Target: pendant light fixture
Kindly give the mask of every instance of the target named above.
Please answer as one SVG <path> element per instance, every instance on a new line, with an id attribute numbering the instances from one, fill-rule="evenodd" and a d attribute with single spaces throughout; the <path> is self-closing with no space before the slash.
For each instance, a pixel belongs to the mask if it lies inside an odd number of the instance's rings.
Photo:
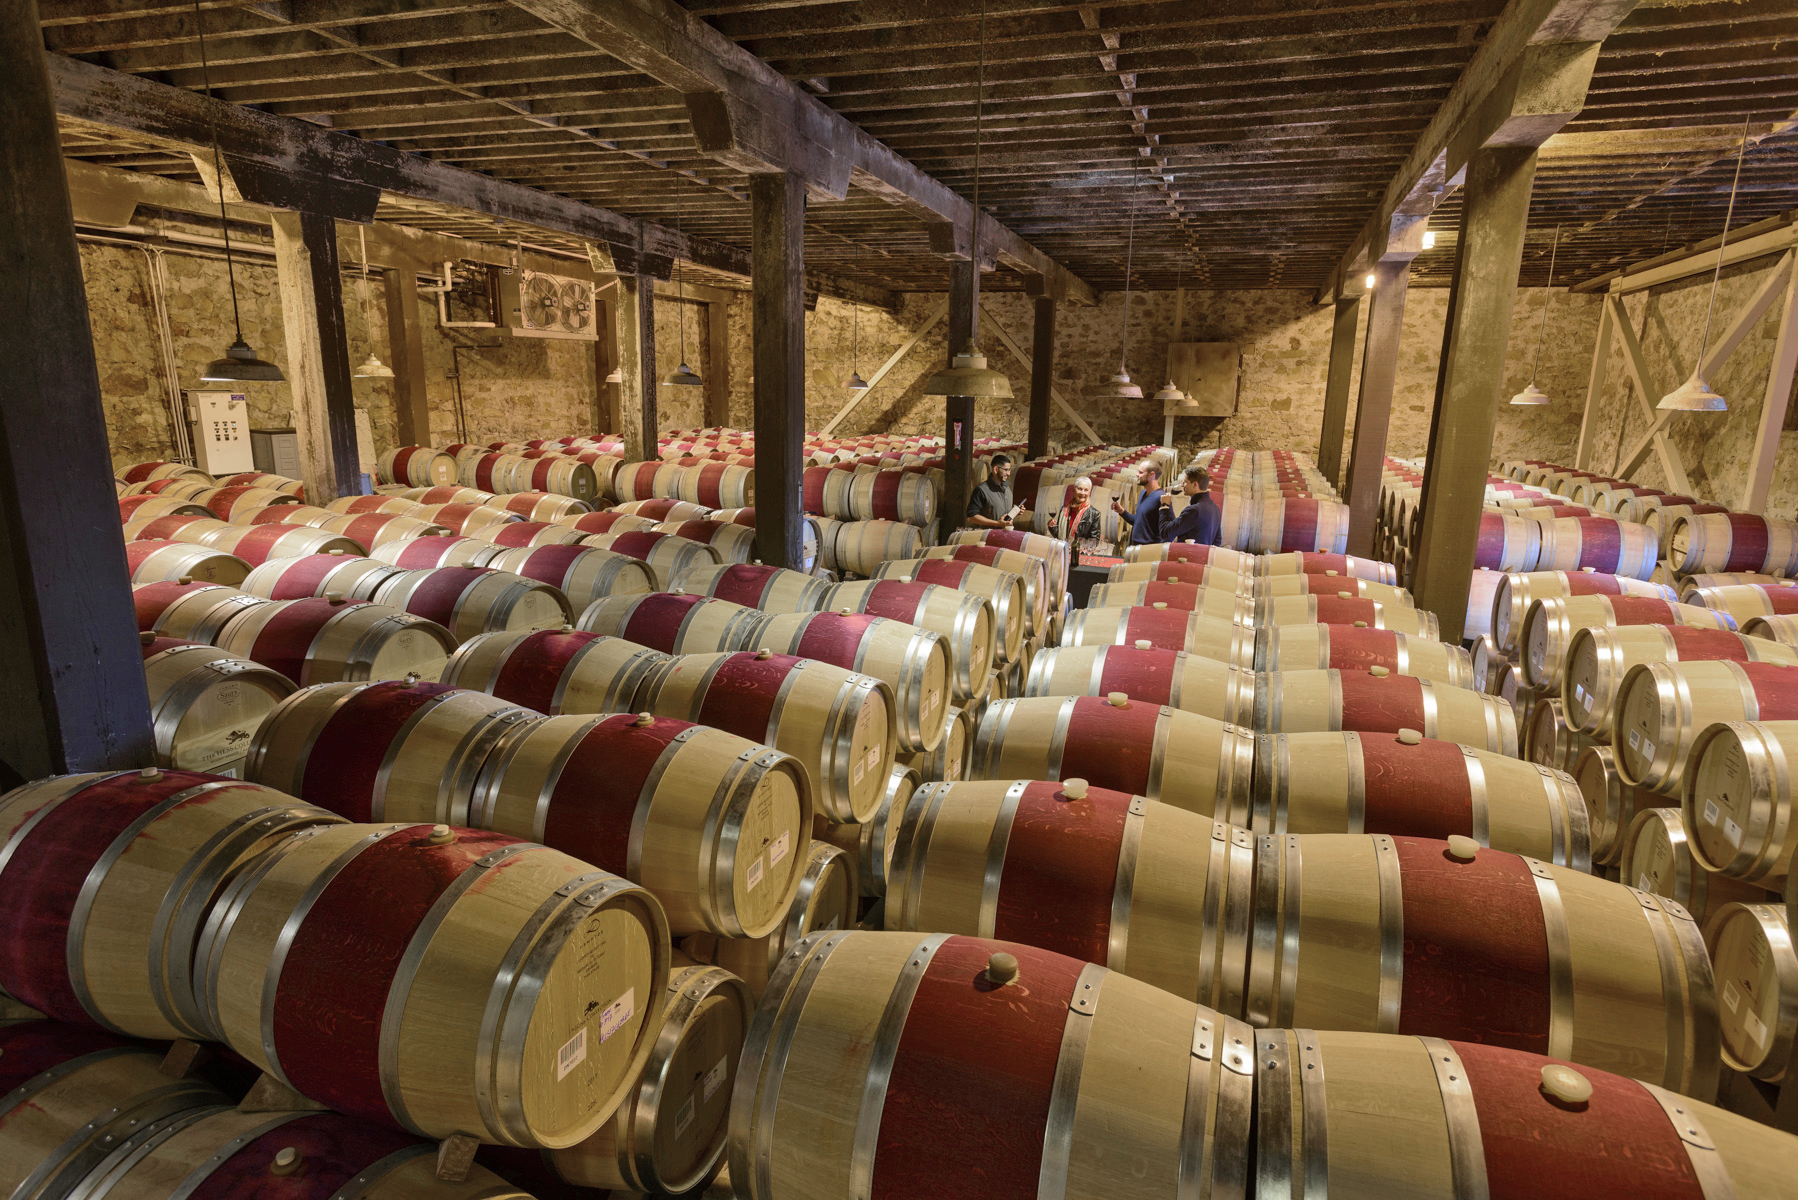
<path id="1" fill-rule="evenodd" d="M 212 147 L 226 262 L 234 316 L 235 340 L 226 350 L 224 356 L 207 364 L 199 375 L 203 382 L 283 382 L 285 377 L 278 366 L 260 359 L 243 338 L 229 234 L 229 225 L 225 195 L 225 181 L 215 119 L 212 131 Z M 194 7 L 199 51 L 202 62 L 202 80 L 204 93 L 211 99 L 208 58 L 205 46 L 203 24 L 199 0 L 195 0 Z"/>
<path id="2" fill-rule="evenodd" d="M 973 330 L 963 348 L 955 354 L 949 369 L 935 373 L 924 383 L 922 393 L 931 396 L 951 396 L 981 399 L 1010 399 L 1013 394 L 1008 378 L 1001 372 L 989 368 L 987 359 L 977 346 L 978 304 L 976 300 Z M 984 73 L 986 62 L 986 0 L 981 0 L 979 11 L 979 61 L 978 65 L 974 184 L 971 211 L 971 258 L 977 295 L 980 269 L 979 242 L 981 160 L 983 136 Z"/>
<path id="3" fill-rule="evenodd" d="M 685 325 L 684 280 L 677 275 L 677 311 L 680 332 L 681 360 L 675 371 L 662 381 L 666 384 L 681 386 L 700 386 L 703 382 L 702 377 L 685 362 L 685 346 L 684 337 Z M 681 230 L 681 194 L 678 171 L 675 188 L 676 210 L 676 231 L 678 236 Z M 678 261 L 674 270 L 679 271 Z"/>
<path id="4" fill-rule="evenodd" d="M 1551 249 L 1551 257 L 1541 325 L 1530 381 L 1526 388 L 1513 396 L 1510 401 L 1511 405 L 1536 406 L 1549 404 L 1552 400 L 1536 383 L 1547 323 L 1549 308 L 1552 302 L 1552 288 L 1557 254 L 1560 226 L 1556 225 Z"/>
<path id="5" fill-rule="evenodd" d="M 1101 399 L 1142 399 L 1142 388 L 1132 382 L 1126 363 L 1130 314 L 1134 232 L 1139 171 L 1132 175 L 1129 206 L 1126 267 L 1119 369 L 1095 395 Z"/>
<path id="6" fill-rule="evenodd" d="M 1730 223 L 1732 219 L 1747 142 L 1749 119 L 1744 117 L 1742 136 L 1728 207 L 1720 241 L 1704 331 L 1692 374 L 1679 388 L 1663 396 L 1657 405 L 1658 409 L 1681 411 L 1726 411 L 1726 399 L 1715 393 L 1702 375 L 1709 334 L 1714 314 Z"/>
<path id="7" fill-rule="evenodd" d="M 859 305 L 852 304 L 852 374 L 845 386 L 851 390 L 867 390 L 871 387 L 859 374 Z"/>
<path id="8" fill-rule="evenodd" d="M 394 378 L 394 371 L 379 359 L 372 346 L 373 338 L 369 304 L 367 272 L 368 264 L 364 226 L 358 226 L 358 232 L 361 262 L 361 273 L 359 281 L 360 300 L 366 332 L 370 338 L 371 346 L 367 360 L 355 369 L 354 376 L 358 378 Z"/>

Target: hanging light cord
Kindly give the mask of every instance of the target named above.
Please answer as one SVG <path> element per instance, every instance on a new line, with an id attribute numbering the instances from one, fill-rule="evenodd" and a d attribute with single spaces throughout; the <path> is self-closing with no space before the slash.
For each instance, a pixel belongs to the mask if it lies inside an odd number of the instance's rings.
<path id="1" fill-rule="evenodd" d="M 1120 373 L 1127 373 L 1126 361 L 1130 316 L 1131 280 L 1133 260 L 1134 223 L 1136 214 L 1137 187 L 1140 177 L 1139 167 L 1133 175 L 1130 200 L 1127 243 L 1126 278 L 1122 332 L 1120 351 Z"/>
<path id="2" fill-rule="evenodd" d="M 684 321 L 684 277 L 677 274 L 677 311 L 680 333 L 680 362 L 685 364 Z M 676 175 L 675 202 L 676 210 L 676 227 L 677 237 L 682 233 L 682 205 L 683 199 L 679 182 L 680 174 L 677 170 Z M 674 271 L 679 272 L 678 259 L 674 265 Z"/>
<path id="3" fill-rule="evenodd" d="M 241 318 L 235 287 L 234 265 L 229 238 L 229 228 L 225 196 L 225 181 L 217 132 L 217 118 L 215 109 L 212 124 L 212 146 L 222 231 L 233 309 L 236 340 L 242 342 Z M 204 36 L 203 21 L 199 0 L 194 0 L 198 46 L 201 58 L 203 88 L 208 98 L 212 100 L 209 72 L 209 64 Z"/>
<path id="4" fill-rule="evenodd" d="M 859 343 L 858 336 L 859 314 L 859 306 L 852 303 L 852 374 L 859 379 Z"/>
<path id="5" fill-rule="evenodd" d="M 1745 116 L 1740 147 L 1725 221 L 1720 241 L 1704 332 L 1695 366 L 1695 373 L 1701 373 L 1711 327 L 1729 229 L 1733 214 L 1748 137 L 1749 118 Z"/>
<path id="6" fill-rule="evenodd" d="M 980 191 L 983 135 L 984 73 L 986 62 L 986 0 L 981 0 L 979 11 L 979 57 L 977 75 L 977 102 L 975 160 L 971 226 L 971 254 L 977 291 L 979 268 L 979 249 Z M 977 327 L 978 317 L 974 320 Z"/>
<path id="7" fill-rule="evenodd" d="M 1532 368 L 1532 384 L 1536 381 L 1544 341 L 1549 308 L 1552 302 L 1552 290 L 1556 259 L 1558 252 L 1558 240 L 1561 226 L 1557 225 L 1554 232 L 1554 238 L 1551 248 L 1551 261 L 1548 276 L 1548 282 L 1544 304 L 1544 310 L 1534 362 Z"/>

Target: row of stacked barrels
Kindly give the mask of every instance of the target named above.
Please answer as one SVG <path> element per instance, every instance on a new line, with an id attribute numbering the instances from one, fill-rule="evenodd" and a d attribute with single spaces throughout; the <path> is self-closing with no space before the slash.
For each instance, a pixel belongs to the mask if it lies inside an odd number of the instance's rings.
<path id="1" fill-rule="evenodd" d="M 1349 510 L 1312 461 L 1288 451 L 1244 451 L 1228 446 L 1199 453 L 1194 461 L 1207 469 L 1211 480 L 1211 498 L 1220 508 L 1219 546 L 1252 553 L 1317 552 L 1343 554 L 1347 546 Z"/>
<path id="2" fill-rule="evenodd" d="M 613 985 L 653 899 L 672 923 L 712 921 L 686 935 L 683 951 L 761 968 L 763 1003 L 753 1018 L 716 1033 L 677 1067 L 632 1074 L 606 1128 L 573 1146 L 552 1148 L 547 1167 L 564 1180 L 642 1190 L 679 1190 L 668 1177 L 642 1178 L 644 1164 L 657 1167 L 669 1110 L 696 1143 L 695 1110 L 731 1133 L 731 1177 L 737 1195 L 837 1195 L 872 1179 L 906 1194 L 952 1194 L 972 1165 L 1058 1180 L 1059 1195 L 1115 1195 L 1116 1172 L 1104 1164 L 1127 1152 L 1134 1176 L 1241 1186 L 1254 1176 L 1279 1181 L 1343 1171 L 1342 1194 L 1385 1194 L 1396 1184 L 1442 1192 L 1486 1186 L 1486 1176 L 1514 1161 L 1499 1148 L 1541 1142 L 1551 1124 L 1553 1157 L 1542 1164 L 1578 1174 L 1602 1168 L 1624 1193 L 1646 1193 L 1673 1175 L 1721 1179 L 1743 1194 L 1760 1194 L 1790 1173 L 1790 1141 L 1684 1096 L 1708 1095 L 1703 1033 L 1707 979 L 1677 906 L 1647 907 L 1635 893 L 1579 873 L 1576 792 L 1554 774 L 1531 773 L 1536 801 L 1503 753 L 1389 728 L 1388 703 L 1346 706 L 1387 724 L 1372 734 L 1338 723 L 1315 748 L 1293 740 L 1317 734 L 1225 736 L 1225 723 L 1174 729 L 1173 693 L 1190 685 L 1192 652 L 1141 644 L 1098 646 L 1085 672 L 1044 666 L 1047 680 L 1080 680 L 1075 695 L 989 701 L 980 716 L 968 773 L 918 788 L 902 801 L 888 788 L 856 827 L 821 822 L 774 949 L 717 927 L 740 917 L 773 873 L 775 849 L 798 856 L 773 827 L 752 827 L 797 786 L 741 781 L 735 789 L 680 777 L 753 761 L 815 795 L 838 781 L 810 777 L 841 763 L 813 744 L 790 776 L 780 770 L 779 746 L 732 757 L 726 747 L 700 745 L 724 731 L 656 728 L 688 719 L 747 722 L 752 732 L 800 725 L 785 708 L 797 668 L 767 648 L 724 655 L 684 655 L 653 666 L 663 682 L 614 689 L 615 717 L 576 717 L 579 729 L 550 728 L 569 719 L 491 697 L 508 715 L 483 712 L 475 694 L 445 684 L 369 684 L 346 695 L 300 692 L 262 725 L 252 776 L 266 786 L 281 784 L 304 802 L 350 806 L 352 819 L 404 821 L 403 811 L 433 807 L 418 823 L 366 836 L 396 844 L 379 860 L 298 842 L 270 864 L 254 857 L 222 887 L 233 911 L 257 911 L 257 891 L 308 901 L 307 871 L 328 860 L 336 872 L 323 896 L 313 896 L 282 962 L 304 964 L 360 930 L 314 929 L 313 922 L 353 921 L 372 877 L 382 885 L 413 859 L 474 841 L 466 873 L 556 854 L 481 830 L 421 824 L 440 814 L 548 840 L 551 830 L 658 880 L 619 887 L 638 907 L 605 900 L 588 919 L 615 923 L 585 953 Z M 494 968 L 448 956 L 482 915 L 457 912 L 484 887 L 456 892 L 439 862 L 416 864 L 439 882 L 419 907 L 436 918 L 423 947 L 406 921 L 382 933 L 405 974 L 405 988 L 377 979 L 362 995 L 329 999 L 343 1008 L 378 992 L 397 1013 L 361 1023 L 383 1035 L 367 1060 L 379 1060 L 379 1084 L 357 1084 L 353 1062 L 300 1053 L 300 1039 L 341 1014 L 312 1010 L 305 979 L 338 981 L 369 968 L 366 942 L 354 966 L 320 961 L 293 981 L 289 1012 L 281 1021 L 282 965 L 269 977 L 251 944 L 229 958 L 231 931 L 239 921 L 175 921 L 213 938 L 192 958 L 203 997 L 228 992 L 213 976 L 276 988 L 274 1035 L 242 1053 L 300 1088 L 360 1117 L 439 1137 L 444 1077 L 417 1074 L 419 1041 L 405 1039 L 407 1004 L 454 979 L 484 997 Z M 1348 692 L 1350 674 L 1385 683 L 1424 657 L 1422 637 L 1378 642 L 1372 671 L 1352 640 L 1389 632 L 1385 622 L 1290 625 L 1291 642 L 1328 663 L 1334 642 L 1347 657 L 1323 673 Z M 742 864 L 742 853 L 695 852 L 716 871 L 728 859 L 739 879 L 695 897 L 691 815 L 651 814 L 665 805 L 742 802 L 748 813 L 726 841 L 768 851 Z M 567 1062 L 571 1072 L 606 1053 L 595 1044 L 632 1030 L 633 1004 L 588 1002 L 586 1024 L 558 1045 L 565 1027 L 538 1038 L 543 1086 Z M 1471 997 L 1458 984 L 1491 958 L 1492 904 L 1517 908 L 1497 921 L 1513 939 L 1540 930 L 1541 961 Z M 573 633 L 497 633 L 457 650 L 472 676 L 523 683 L 541 672 L 496 641 L 542 644 Z M 1309 603 L 1366 598 L 1314 594 L 1384 564 L 1267 560 L 1267 574 L 1319 574 L 1297 597 Z M 276 1138 L 248 1166 L 281 1175 L 305 1150 Z M 1620 979 L 1607 960 L 1618 944 L 1648 947 L 1649 965 Z M 1271 624 L 1250 629 L 1249 645 L 1278 654 L 1289 630 Z M 460 1091 L 465 1110 L 490 1095 L 479 1079 L 520 1079 L 487 1069 Z M 1174 561 L 1126 565 L 1209 571 L 1225 561 L 1179 562 L 1180 547 L 1161 552 Z M 850 724 L 872 734 L 887 703 L 864 702 Z M 628 639 L 593 636 L 578 652 L 619 656 Z M 993 1090 L 991 1045 L 1005 1045 L 1004 1104 Z M 667 1031 L 683 990 L 658 992 L 669 1003 L 657 1045 L 682 1043 Z M 423 1044 L 462 1043 L 439 1016 Z M 1344 897 L 1357 895 L 1363 930 L 1344 929 Z M 1395 1160 L 1393 1137 L 1416 1141 L 1424 1117 L 1423 1149 Z M 1605 1136 L 1654 1154 L 1603 1154 Z M 1468 781 L 1464 790 L 1442 786 L 1447 761 Z M 1533 885 L 1538 903 L 1518 906 L 1516 878 Z M 1436 704 L 1396 709 L 1422 724 Z M 1207 643 L 1240 655 L 1241 634 Z M 859 915 L 863 926 L 920 932 L 845 932 Z M 1198 970 L 1171 968 L 1201 946 Z M 882 898 L 855 900 L 855 893 L 889 883 Z M 517 1030 L 524 1020 L 496 1014 L 496 1028 Z M 706 819 L 707 832 L 729 823 L 728 812 Z M 626 655 L 613 673 L 622 680 L 635 670 Z M 571 986 L 550 962 L 543 978 Z M 1291 700 L 1269 707 L 1280 722 L 1289 708 Z M 385 1107 L 388 1077 L 400 1103 Z M 1303 890 L 1301 868 L 1310 867 L 1314 887 Z M 1156 838 L 1143 839 L 1143 825 L 1157 822 Z"/>

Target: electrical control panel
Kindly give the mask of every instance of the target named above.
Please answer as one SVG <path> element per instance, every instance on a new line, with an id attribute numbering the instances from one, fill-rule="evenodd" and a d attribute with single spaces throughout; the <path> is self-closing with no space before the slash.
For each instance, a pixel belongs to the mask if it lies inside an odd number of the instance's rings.
<path id="1" fill-rule="evenodd" d="M 194 430 L 193 443 L 197 466 L 217 478 L 255 470 L 250 433 L 248 405 L 245 394 L 220 391 L 187 391 L 186 396 L 188 416 Z"/>

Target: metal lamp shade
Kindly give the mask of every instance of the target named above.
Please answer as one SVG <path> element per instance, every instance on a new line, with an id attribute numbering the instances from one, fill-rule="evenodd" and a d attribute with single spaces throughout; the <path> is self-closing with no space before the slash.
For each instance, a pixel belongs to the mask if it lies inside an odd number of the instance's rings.
<path id="1" fill-rule="evenodd" d="M 252 348 L 239 338 L 227 350 L 225 356 L 208 364 L 200 374 L 201 380 L 207 382 L 283 382 L 285 377 L 278 366 L 258 358 Z"/>
<path id="2" fill-rule="evenodd" d="M 1695 372 L 1688 380 L 1674 391 L 1662 397 L 1657 406 L 1658 409 L 1685 411 L 1727 411 L 1727 401 L 1712 391 L 1709 384 Z"/>
<path id="3" fill-rule="evenodd" d="M 1532 381 L 1526 388 L 1513 396 L 1510 401 L 1511 405 L 1526 406 L 1548 405 L 1552 399 Z"/>
<path id="4" fill-rule="evenodd" d="M 971 342 L 966 349 L 956 355 L 950 368 L 935 374 L 924 385 L 923 394 L 934 396 L 954 396 L 981 399 L 1010 399 L 1013 394 L 1008 378 L 1002 373 L 988 368 L 987 359 Z"/>

